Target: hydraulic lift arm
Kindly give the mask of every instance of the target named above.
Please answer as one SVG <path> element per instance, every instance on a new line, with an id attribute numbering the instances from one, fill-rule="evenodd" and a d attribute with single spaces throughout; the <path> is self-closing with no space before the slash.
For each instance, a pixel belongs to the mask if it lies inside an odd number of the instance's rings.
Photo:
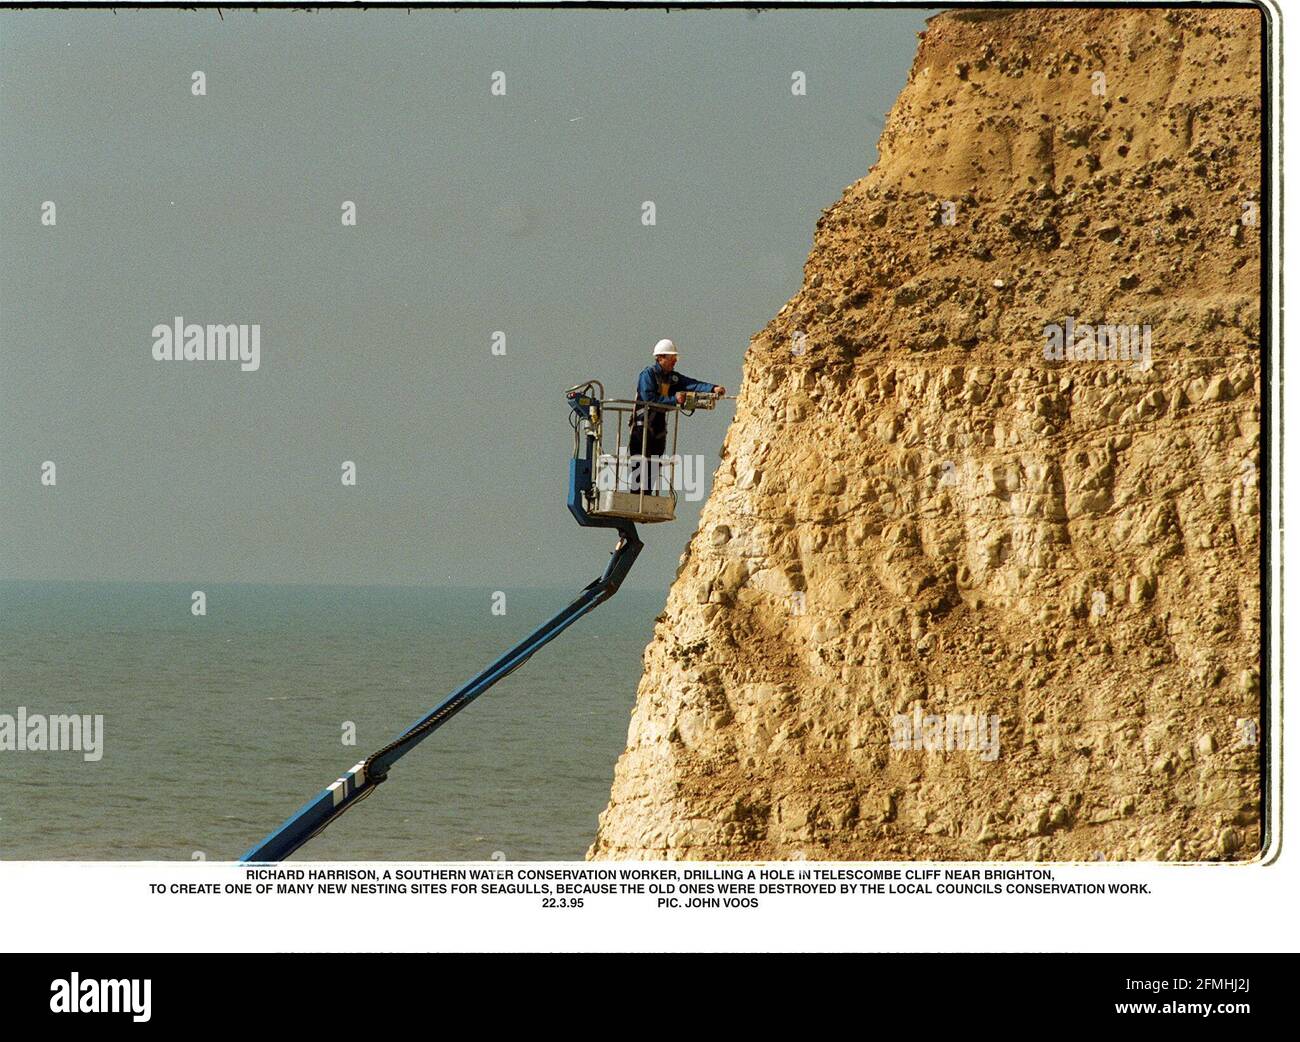
<path id="1" fill-rule="evenodd" d="M 452 694 L 388 745 L 358 764 L 303 806 L 296 814 L 240 858 L 245 862 L 273 862 L 285 859 L 383 782 L 393 764 L 493 685 L 522 665 L 539 649 L 615 593 L 642 548 L 634 524 L 619 524 L 620 540 L 603 575 L 587 586 L 576 600 Z"/>

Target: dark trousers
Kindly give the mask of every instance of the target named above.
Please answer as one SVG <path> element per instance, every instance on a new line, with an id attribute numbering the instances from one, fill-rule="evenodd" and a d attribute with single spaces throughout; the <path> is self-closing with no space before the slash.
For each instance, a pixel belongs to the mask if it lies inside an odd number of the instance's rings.
<path id="1" fill-rule="evenodd" d="M 629 444 L 630 467 L 629 472 L 629 489 L 633 492 L 655 492 L 658 488 L 658 479 L 660 466 L 659 459 L 648 459 L 642 455 L 642 438 L 645 437 L 645 454 L 649 457 L 662 457 L 666 447 L 666 430 L 657 433 L 652 427 L 646 435 L 642 426 L 636 426 L 631 429 Z"/>

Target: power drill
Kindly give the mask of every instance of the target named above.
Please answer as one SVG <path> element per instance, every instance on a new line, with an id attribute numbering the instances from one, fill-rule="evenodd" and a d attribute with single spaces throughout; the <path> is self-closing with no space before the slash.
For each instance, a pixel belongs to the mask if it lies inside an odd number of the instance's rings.
<path id="1" fill-rule="evenodd" d="M 733 399 L 737 396 L 723 396 L 714 394 L 710 392 L 685 392 L 685 398 L 679 407 L 682 412 L 688 415 L 698 409 L 703 410 L 713 410 L 721 399 Z"/>

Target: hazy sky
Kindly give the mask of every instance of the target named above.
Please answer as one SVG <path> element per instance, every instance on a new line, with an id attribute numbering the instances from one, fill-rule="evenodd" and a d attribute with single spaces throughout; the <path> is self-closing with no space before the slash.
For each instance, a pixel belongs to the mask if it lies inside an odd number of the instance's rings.
<path id="1" fill-rule="evenodd" d="M 214 11 L 2 11 L 0 22 L 0 578 L 582 586 L 603 569 L 612 535 L 576 526 L 563 506 L 571 438 L 563 389 L 593 375 L 625 397 L 659 337 L 676 339 L 684 373 L 737 388 L 745 345 L 799 286 L 817 215 L 874 162 L 883 118 L 903 85 L 927 11 L 513 11 L 493 11 Z M 178 316 L 189 322 L 261 324 L 261 368 L 244 373 L 235 362 L 155 362 L 151 329 Z M 665 587 L 698 518 L 699 504 L 683 504 L 675 524 L 642 527 L 647 548 L 627 585 Z M 733 405 L 683 421 L 683 451 L 704 453 L 711 475 Z M 56 462 L 57 486 L 41 487 L 42 461 Z M 793 71 L 807 73 L 807 97 L 791 96 Z M 356 461 L 357 487 L 341 484 L 342 461 Z M 343 201 L 357 203 L 357 227 L 341 225 Z M 57 204 L 55 227 L 40 224 L 45 200 Z M 495 70 L 506 75 L 504 98 L 488 91 Z M 656 226 L 641 225 L 644 200 L 657 207 Z M 206 74 L 206 97 L 191 94 L 194 71 Z M 506 332 L 506 355 L 490 352 L 495 330 Z"/>

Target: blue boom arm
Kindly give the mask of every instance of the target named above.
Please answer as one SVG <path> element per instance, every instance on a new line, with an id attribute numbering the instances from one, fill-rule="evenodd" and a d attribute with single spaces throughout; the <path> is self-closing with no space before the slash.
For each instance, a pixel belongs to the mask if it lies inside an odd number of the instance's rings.
<path id="1" fill-rule="evenodd" d="M 572 603 L 448 697 L 389 744 L 354 767 L 313 798 L 279 828 L 240 857 L 243 862 L 276 862 L 288 857 L 384 781 L 392 765 L 487 690 L 527 661 L 535 652 L 614 594 L 628 573 L 643 545 L 632 522 L 618 518 L 590 517 L 585 510 L 585 496 L 591 486 L 593 440 L 589 438 L 571 463 L 568 507 L 580 524 L 586 527 L 615 527 L 621 537 L 602 576 L 588 585 Z M 570 400 L 576 413 L 581 407 Z"/>

